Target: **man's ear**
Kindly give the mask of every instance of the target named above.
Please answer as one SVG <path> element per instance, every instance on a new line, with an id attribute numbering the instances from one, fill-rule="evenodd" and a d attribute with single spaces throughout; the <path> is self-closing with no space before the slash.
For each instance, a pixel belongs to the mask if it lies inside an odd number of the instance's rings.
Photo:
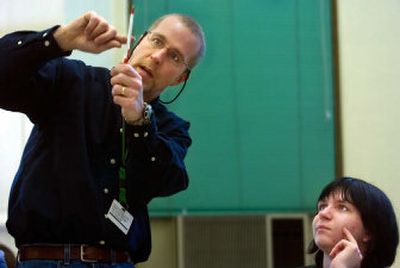
<path id="1" fill-rule="evenodd" d="M 186 81 L 189 79 L 190 71 L 191 70 L 188 70 L 186 71 L 179 76 L 171 85 L 174 86 Z"/>

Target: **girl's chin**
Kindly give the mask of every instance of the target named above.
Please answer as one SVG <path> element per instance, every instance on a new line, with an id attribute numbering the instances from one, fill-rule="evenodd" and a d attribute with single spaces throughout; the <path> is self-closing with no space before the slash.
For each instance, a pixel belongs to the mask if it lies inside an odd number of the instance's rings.
<path id="1" fill-rule="evenodd" d="M 333 248 L 336 243 L 333 241 L 329 239 L 330 240 L 323 238 L 319 238 L 321 239 L 315 239 L 315 243 L 318 248 L 324 252 L 329 254 L 330 252 Z"/>

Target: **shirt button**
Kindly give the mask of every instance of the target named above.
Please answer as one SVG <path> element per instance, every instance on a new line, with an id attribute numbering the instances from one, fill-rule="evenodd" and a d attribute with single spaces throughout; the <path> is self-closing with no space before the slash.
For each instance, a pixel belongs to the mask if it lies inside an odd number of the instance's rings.
<path id="1" fill-rule="evenodd" d="M 50 44 L 50 43 L 47 39 L 44 43 L 44 44 L 47 48 Z"/>
<path id="2" fill-rule="evenodd" d="M 116 161 L 113 157 L 111 160 L 110 158 L 110 162 L 112 165 L 116 164 Z"/>
<path id="3" fill-rule="evenodd" d="M 137 138 L 139 137 L 139 133 L 134 133 L 134 137 Z"/>
<path id="4" fill-rule="evenodd" d="M 105 194 L 108 194 L 109 192 L 108 188 L 104 188 L 103 191 Z"/>
<path id="5" fill-rule="evenodd" d="M 153 156 L 152 158 L 151 156 L 151 160 L 153 163 L 156 159 L 157 158 Z"/>
<path id="6" fill-rule="evenodd" d="M 121 134 L 123 132 L 123 128 L 121 128 L 119 130 Z"/>
<path id="7" fill-rule="evenodd" d="M 148 131 L 144 132 L 144 137 L 147 137 L 148 136 L 148 132 L 146 132 Z"/>
<path id="8" fill-rule="evenodd" d="M 102 240 L 98 243 L 101 245 L 105 245 L 105 241 L 103 240 Z"/>
<path id="9" fill-rule="evenodd" d="M 23 44 L 22 43 L 22 41 L 20 40 L 16 43 L 19 45 Z"/>

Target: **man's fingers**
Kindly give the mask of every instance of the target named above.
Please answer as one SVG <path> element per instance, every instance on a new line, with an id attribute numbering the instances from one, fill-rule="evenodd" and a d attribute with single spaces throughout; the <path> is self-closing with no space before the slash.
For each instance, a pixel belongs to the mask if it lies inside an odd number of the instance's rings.
<path id="1" fill-rule="evenodd" d="M 89 19 L 85 29 L 85 33 L 87 37 L 89 40 L 93 40 L 97 38 L 99 36 L 110 31 L 111 30 L 113 30 L 113 27 L 104 19 L 93 12 L 89 12 L 88 14 L 90 14 L 85 18 Z"/>
<path id="2" fill-rule="evenodd" d="M 93 30 L 90 34 L 89 39 L 96 41 L 94 42 L 98 44 L 100 43 L 99 40 L 104 39 L 103 44 L 106 40 L 107 41 L 113 37 L 112 34 L 113 32 L 111 28 L 108 24 L 104 23 L 99 23 Z"/>
<path id="3" fill-rule="evenodd" d="M 127 42 L 127 36 L 123 35 L 121 35 L 117 33 L 114 39 L 122 44 L 126 44 Z M 133 36 L 132 39 L 134 40 Z M 132 41 L 131 43 L 133 43 Z"/>
<path id="4" fill-rule="evenodd" d="M 89 40 L 92 40 L 93 38 L 93 32 L 94 30 L 100 22 L 100 19 L 98 15 L 94 12 L 87 12 L 84 17 L 87 22 L 85 29 L 85 34 Z"/>
<path id="5" fill-rule="evenodd" d="M 112 40 L 102 45 L 102 48 L 103 50 L 107 50 L 113 48 L 118 48 L 122 46 L 123 45 L 119 42 L 115 40 Z"/>
<path id="6" fill-rule="evenodd" d="M 129 88 L 125 86 L 119 85 L 114 85 L 112 89 L 112 95 L 115 96 L 119 96 L 127 98 L 135 96 L 134 95 L 134 90 Z"/>
<path id="7" fill-rule="evenodd" d="M 128 64 L 118 64 L 112 68 L 110 73 L 112 77 L 111 82 L 113 84 L 125 84 L 129 82 L 120 80 L 118 79 L 127 79 L 123 77 L 126 76 L 128 76 L 128 78 L 134 78 L 141 79 L 141 77 L 140 76 L 132 66 Z"/>
<path id="8" fill-rule="evenodd" d="M 85 16 L 86 21 L 87 19 L 87 24 L 85 28 L 85 34 L 87 39 L 93 41 L 99 48 L 99 50 L 104 50 L 116 47 L 120 47 L 127 42 L 125 37 L 117 33 L 116 29 L 100 16 L 93 12 L 88 12 Z"/>

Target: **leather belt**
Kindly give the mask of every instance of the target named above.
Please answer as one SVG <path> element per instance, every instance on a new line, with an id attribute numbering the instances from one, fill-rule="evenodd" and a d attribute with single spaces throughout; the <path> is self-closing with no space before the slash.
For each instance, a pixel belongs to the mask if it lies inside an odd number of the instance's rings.
<path id="1" fill-rule="evenodd" d="M 83 262 L 117 263 L 126 262 L 130 261 L 128 253 L 124 251 L 116 250 L 100 247 L 85 245 L 70 245 L 24 245 L 19 248 L 18 256 L 20 261 L 33 260 L 63 260 L 64 262 L 68 262 L 74 260 L 79 260 Z"/>

